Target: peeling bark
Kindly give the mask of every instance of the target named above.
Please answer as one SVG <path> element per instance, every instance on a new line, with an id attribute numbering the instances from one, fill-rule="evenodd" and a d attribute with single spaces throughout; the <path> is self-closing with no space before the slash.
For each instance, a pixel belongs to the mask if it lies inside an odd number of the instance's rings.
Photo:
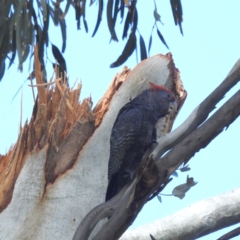
<path id="1" fill-rule="evenodd" d="M 59 79 L 54 80 L 55 85 L 44 84 L 39 73 L 37 77 L 38 98 L 36 100 L 30 122 L 25 124 L 21 130 L 17 142 L 10 152 L 0 158 L 0 177 L 1 181 L 0 192 L 0 219 L 1 223 L 0 230 L 0 238 L 6 239 L 68 239 L 72 237 L 79 223 L 90 210 L 103 201 L 107 184 L 107 164 L 109 156 L 109 141 L 111 129 L 119 110 L 123 105 L 149 87 L 149 81 L 159 85 L 164 85 L 173 90 L 178 97 L 179 109 L 187 95 L 182 86 L 178 70 L 174 65 L 171 54 L 157 55 L 142 62 L 138 65 L 132 71 L 125 67 L 122 72 L 115 77 L 106 93 L 93 110 L 90 97 L 79 103 L 81 84 L 74 90 L 70 89 Z M 160 135 L 171 129 L 173 118 L 163 118 L 159 125 Z M 39 72 L 40 63 L 35 55 L 36 69 Z M 16 226 L 16 231 L 12 231 L 13 226 Z M 34 52 L 37 54 L 37 47 Z"/>
<path id="2" fill-rule="evenodd" d="M 93 113 L 95 117 L 95 126 L 99 126 L 102 120 L 104 115 L 107 111 L 108 109 L 113 96 L 118 90 L 122 84 L 126 79 L 129 73 L 130 73 L 130 69 L 129 69 L 126 67 L 124 67 L 121 73 L 116 75 L 113 80 L 107 91 L 97 104 L 93 110 Z"/>
<path id="3" fill-rule="evenodd" d="M 12 195 L 17 178 L 28 156 L 34 150 L 38 151 L 47 146 L 47 151 L 45 169 L 45 186 L 49 183 L 53 183 L 57 177 L 63 174 L 73 166 L 79 153 L 95 130 L 93 114 L 91 108 L 91 98 L 85 99 L 80 105 L 79 100 L 81 85 L 78 85 L 76 90 L 70 90 L 66 85 L 60 84 L 58 80 L 55 88 L 49 89 L 41 86 L 42 80 L 39 73 L 37 79 L 39 95 L 35 103 L 32 117 L 29 123 L 25 123 L 24 127 L 21 129 L 19 137 L 15 146 L 6 156 L 2 156 L 0 178 L 2 179 L 0 189 L 0 211 L 3 211 L 11 201 Z M 37 57 L 37 47 L 35 47 L 35 70 L 40 73 L 40 63 Z"/>

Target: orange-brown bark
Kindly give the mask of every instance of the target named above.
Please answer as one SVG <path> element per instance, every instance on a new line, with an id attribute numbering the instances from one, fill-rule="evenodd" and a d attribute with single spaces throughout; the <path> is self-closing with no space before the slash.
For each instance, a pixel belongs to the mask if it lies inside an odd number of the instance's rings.
<path id="1" fill-rule="evenodd" d="M 82 84 L 78 84 L 77 88 L 73 90 L 68 88 L 66 84 L 62 83 L 61 79 L 56 79 L 55 84 L 50 87 L 42 81 L 40 70 L 40 63 L 37 56 L 37 47 L 35 47 L 35 70 L 38 92 L 38 97 L 33 108 L 32 119 L 21 128 L 17 142 L 13 148 L 4 156 L 0 156 L 0 212 L 4 210 L 11 201 L 15 183 L 28 155 L 33 149 L 38 150 L 42 149 L 46 144 L 48 147 L 45 169 L 45 179 L 46 185 L 55 181 L 57 177 L 64 173 L 73 166 L 81 150 L 93 133 L 96 128 L 101 122 L 108 109 L 109 104 L 113 96 L 127 76 L 130 70 L 125 67 L 121 73 L 116 75 L 109 88 L 104 96 L 92 112 L 92 103 L 91 98 L 84 99 L 80 104 L 79 100 Z"/>
<path id="2" fill-rule="evenodd" d="M 113 96 L 120 87 L 124 81 L 127 77 L 130 71 L 130 69 L 126 67 L 124 67 L 121 73 L 117 74 L 114 78 L 108 89 L 104 95 L 97 104 L 93 110 L 93 113 L 95 117 L 95 123 L 96 127 L 99 126 L 102 120 L 104 115 L 107 111 L 110 103 Z"/>

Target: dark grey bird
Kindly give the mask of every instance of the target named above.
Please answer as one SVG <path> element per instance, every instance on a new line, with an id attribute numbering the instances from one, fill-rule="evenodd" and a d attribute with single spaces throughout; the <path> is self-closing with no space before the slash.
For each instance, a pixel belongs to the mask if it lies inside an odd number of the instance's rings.
<path id="1" fill-rule="evenodd" d="M 113 127 L 110 140 L 110 156 L 108 166 L 108 185 L 106 195 L 106 201 L 107 201 L 116 195 L 125 185 L 131 181 L 139 166 L 141 160 L 146 150 L 150 147 L 153 142 L 156 142 L 156 130 L 155 126 L 159 119 L 168 114 L 169 107 L 175 100 L 174 94 L 167 88 L 150 83 L 151 87 L 143 92 L 131 101 L 122 107 L 119 112 Z"/>

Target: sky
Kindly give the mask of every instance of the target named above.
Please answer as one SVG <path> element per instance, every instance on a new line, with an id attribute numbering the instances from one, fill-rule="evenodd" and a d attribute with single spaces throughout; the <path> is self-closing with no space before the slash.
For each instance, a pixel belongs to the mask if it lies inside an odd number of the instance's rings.
<path id="1" fill-rule="evenodd" d="M 219 85 L 239 58 L 240 22 L 239 16 L 240 2 L 236 0 L 226 1 L 222 0 L 182 1 L 183 11 L 183 37 L 180 33 L 179 28 L 175 26 L 169 1 L 158 1 L 157 8 L 163 24 L 157 24 L 170 49 L 165 48 L 154 31 L 150 55 L 172 53 L 176 67 L 180 70 L 183 83 L 188 93 L 187 99 L 176 120 L 173 128 L 177 127 L 186 119 L 193 109 Z M 162 192 L 168 195 L 175 186 L 184 183 L 188 174 L 199 183 L 190 190 L 182 200 L 174 197 L 163 197 L 161 204 L 156 198 L 147 203 L 131 227 L 137 227 L 171 214 L 192 204 L 197 201 L 215 196 L 239 187 L 239 179 L 240 141 L 239 137 L 240 117 L 227 130 L 222 132 L 219 136 L 190 160 L 191 171 L 184 173 L 179 173 L 179 177 L 174 179 Z M 133 68 L 138 63 L 135 52 L 126 63 L 117 68 L 109 68 L 110 64 L 118 58 L 127 42 L 121 40 L 123 24 L 118 21 L 116 29 L 120 40 L 118 43 L 114 42 L 109 43 L 110 35 L 107 28 L 106 17 L 106 11 L 104 11 L 100 27 L 94 38 L 91 37 L 96 21 L 96 13 L 98 8 L 95 4 L 87 9 L 86 18 L 90 32 L 86 34 L 82 23 L 82 29 L 77 31 L 74 13 L 71 9 L 67 16 L 67 44 L 64 56 L 67 62 L 67 68 L 70 79 L 70 87 L 77 78 L 83 85 L 81 100 L 91 95 L 95 105 L 105 92 L 116 73 L 121 71 L 124 65 Z M 5 154 L 16 141 L 19 132 L 20 118 L 23 124 L 31 115 L 33 104 L 31 88 L 27 86 L 28 82 L 24 82 L 31 70 L 27 61 L 23 66 L 25 70 L 21 74 L 17 69 L 18 64 L 17 59 L 11 68 L 5 72 L 5 76 L 0 84 L 0 94 L 1 98 L 0 109 L 0 154 Z M 138 1 L 139 21 L 138 28 L 147 46 L 154 21 L 153 14 L 154 2 Z M 62 42 L 60 29 L 50 25 L 50 41 L 61 49 Z M 48 55 L 49 59 L 46 63 L 49 80 L 53 72 L 51 62 L 55 61 L 49 48 Z M 229 228 L 200 238 L 204 240 L 216 239 L 231 229 Z M 239 83 L 224 98 L 223 103 L 239 89 Z M 13 99 L 21 84 L 25 84 L 19 94 Z M 22 97 L 22 117 L 20 113 L 21 95 Z M 217 107 L 221 106 L 221 102 Z"/>

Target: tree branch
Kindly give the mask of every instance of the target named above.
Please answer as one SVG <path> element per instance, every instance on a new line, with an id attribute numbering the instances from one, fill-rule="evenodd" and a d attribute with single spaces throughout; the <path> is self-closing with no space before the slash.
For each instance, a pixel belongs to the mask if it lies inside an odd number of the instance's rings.
<path id="1" fill-rule="evenodd" d="M 228 127 L 240 114 L 240 90 L 236 93 L 203 124 L 182 141 L 176 145 L 176 146 L 163 157 L 159 160 L 157 160 L 157 167 L 162 177 L 167 170 L 167 176 L 169 177 L 182 163 L 186 164 L 192 156 L 202 148 L 206 147 L 217 135 L 221 133 L 224 127 Z M 187 151 L 185 150 L 187 146 Z"/>
<path id="2" fill-rule="evenodd" d="M 206 120 L 211 111 L 214 110 L 216 105 L 232 87 L 237 84 L 240 79 L 240 60 L 238 60 L 228 75 L 220 85 L 203 101 L 200 105 L 196 107 L 186 120 L 178 127 L 173 131 L 158 139 L 159 144 L 152 153 L 155 159 L 159 159 L 161 155 L 165 153 L 166 151 L 170 149 L 187 136 Z"/>
<path id="3" fill-rule="evenodd" d="M 225 234 L 216 240 L 228 240 L 237 236 L 240 235 L 240 227 L 237 228 Z"/>
<path id="4" fill-rule="evenodd" d="M 225 227 L 230 226 L 239 222 L 240 220 L 240 197 L 239 199 L 240 192 L 240 188 L 234 190 L 193 204 L 188 207 L 177 212 L 170 216 L 163 218 L 151 223 L 132 230 L 128 230 L 119 240 L 143 240 L 150 239 L 150 233 L 157 239 L 162 239 L 166 240 L 175 239 L 182 239 L 186 240 L 195 239 L 221 229 Z"/>
<path id="5" fill-rule="evenodd" d="M 131 185 L 128 191 L 126 193 L 126 190 L 128 186 L 126 186 L 113 198 L 109 201 L 101 204 L 96 207 L 89 212 L 78 227 L 77 230 L 74 235 L 73 240 L 87 240 L 90 235 L 92 231 L 99 221 L 105 218 L 112 216 L 113 212 L 116 208 L 118 203 L 122 198 L 126 198 L 126 195 L 129 195 L 129 193 L 132 189 L 133 185 L 136 185 L 136 181 L 131 184 Z"/>

